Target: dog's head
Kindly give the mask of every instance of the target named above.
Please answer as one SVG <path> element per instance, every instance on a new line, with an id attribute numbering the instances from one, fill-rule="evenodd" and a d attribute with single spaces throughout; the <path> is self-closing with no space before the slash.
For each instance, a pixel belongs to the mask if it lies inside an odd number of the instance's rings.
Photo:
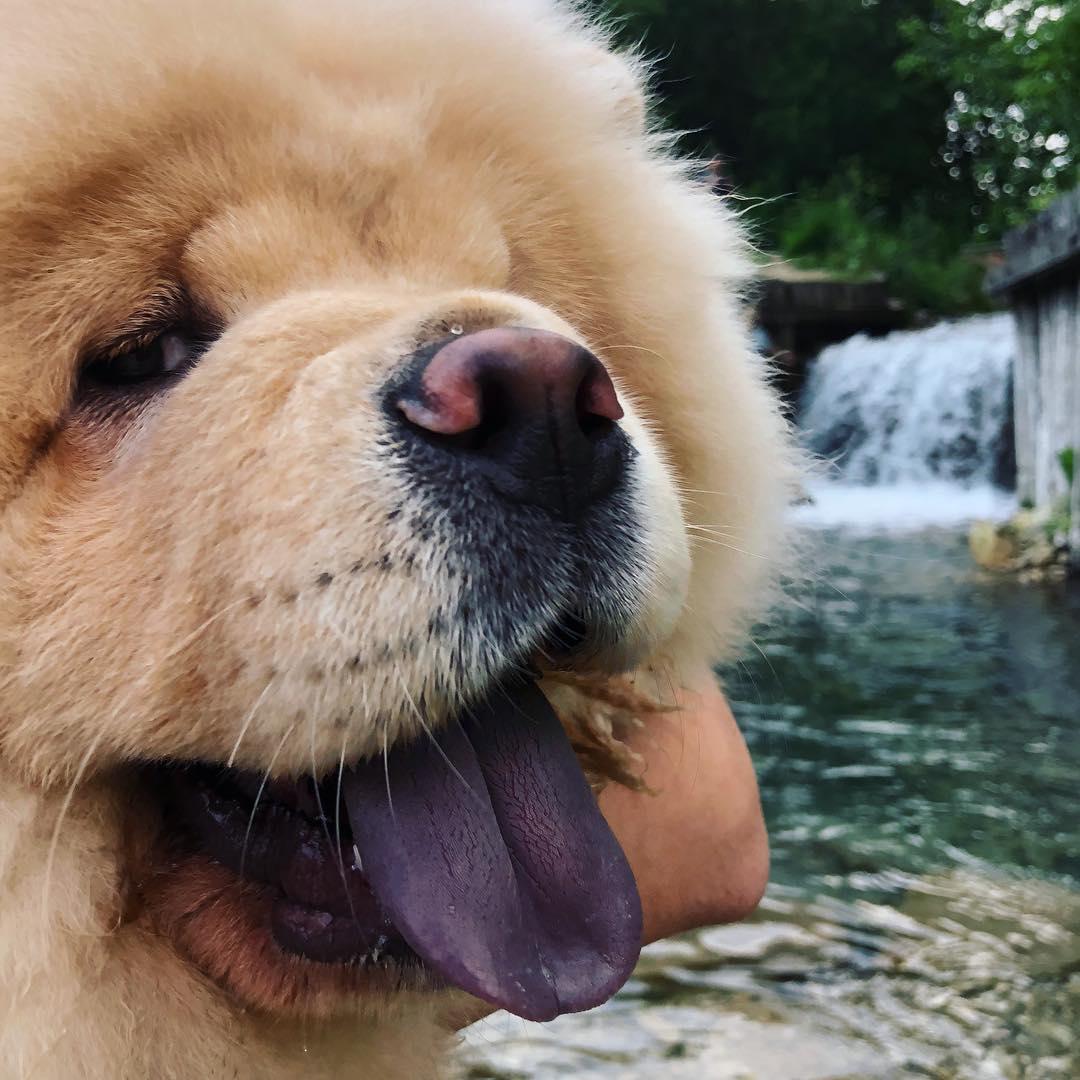
<path id="1" fill-rule="evenodd" d="M 139 854 L 117 861 L 116 889 L 140 893 L 142 915 L 230 993 L 254 1005 L 331 1008 L 334 995 L 416 970 L 413 948 L 452 981 L 532 1016 L 593 1004 L 622 978 L 636 924 L 623 872 L 574 782 L 535 679 L 565 670 L 595 679 L 654 668 L 661 681 L 715 658 L 732 637 L 766 569 L 783 492 L 782 427 L 748 352 L 733 290 L 738 242 L 723 209 L 661 156 L 643 128 L 636 74 L 575 19 L 546 3 L 300 2 L 70 3 L 5 3 L 0 89 L 0 756 L 6 771 L 43 792 L 96 778 L 130 794 Z M 558 974 L 510 952 L 522 936 L 562 933 L 551 898 L 507 899 L 516 884 L 485 884 L 508 857 L 520 879 L 567 868 L 565 888 L 572 944 L 547 967 L 595 966 L 606 949 L 615 952 L 608 975 Z M 503 917 L 520 922 L 500 934 L 481 926 Z"/>

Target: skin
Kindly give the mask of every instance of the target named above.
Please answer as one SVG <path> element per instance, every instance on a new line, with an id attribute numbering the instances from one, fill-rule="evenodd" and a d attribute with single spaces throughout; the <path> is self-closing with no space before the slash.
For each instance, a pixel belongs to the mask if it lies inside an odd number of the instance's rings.
<path id="1" fill-rule="evenodd" d="M 650 792 L 637 792 L 612 784 L 600 797 L 600 806 L 627 855 L 636 876 L 643 905 L 645 943 L 701 926 L 736 921 L 749 915 L 759 903 L 768 880 L 769 849 L 756 778 L 748 751 L 726 698 L 712 679 L 701 693 L 682 692 L 681 711 L 649 718 L 649 723 L 635 733 L 630 742 L 646 763 L 644 777 Z"/>

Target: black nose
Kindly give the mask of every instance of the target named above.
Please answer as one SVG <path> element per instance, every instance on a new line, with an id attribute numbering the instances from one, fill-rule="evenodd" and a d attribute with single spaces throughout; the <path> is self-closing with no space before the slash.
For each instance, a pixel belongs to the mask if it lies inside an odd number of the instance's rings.
<path id="1" fill-rule="evenodd" d="M 583 347 L 559 335 L 539 330 L 501 327 L 456 337 L 418 355 L 418 367 L 408 385 L 398 392 L 394 405 L 414 435 L 454 453 L 468 467 L 484 474 L 498 493 L 513 501 L 541 506 L 563 519 L 573 519 L 613 488 L 625 465 L 627 442 L 616 424 L 624 415 L 614 385 L 601 362 Z"/>

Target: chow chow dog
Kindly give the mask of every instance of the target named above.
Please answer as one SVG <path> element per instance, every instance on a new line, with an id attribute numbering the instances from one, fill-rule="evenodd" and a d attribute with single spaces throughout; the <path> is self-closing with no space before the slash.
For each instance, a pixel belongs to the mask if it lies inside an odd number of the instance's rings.
<path id="1" fill-rule="evenodd" d="M 626 980 L 640 949 L 640 906 L 628 864 L 599 814 L 585 774 L 626 773 L 619 732 L 667 687 L 687 683 L 736 641 L 767 577 L 786 493 L 785 429 L 747 343 L 739 296 L 745 258 L 734 219 L 649 128 L 642 70 L 579 11 L 553 0 L 0 0 L 0 1073 L 4 1078 L 421 1077 L 436 1073 L 454 1011 L 475 999 L 539 1020 L 600 1004 Z"/>

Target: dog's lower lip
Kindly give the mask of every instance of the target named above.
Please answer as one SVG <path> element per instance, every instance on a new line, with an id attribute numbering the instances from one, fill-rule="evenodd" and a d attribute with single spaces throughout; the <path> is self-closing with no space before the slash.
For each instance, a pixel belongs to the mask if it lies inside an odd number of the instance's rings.
<path id="1" fill-rule="evenodd" d="M 339 915 L 300 904 L 283 897 L 274 902 L 271 913 L 271 928 L 275 939 L 282 949 L 318 962 L 339 963 L 346 959 L 362 963 L 378 963 L 385 960 L 413 958 L 413 954 L 393 927 L 380 915 L 373 918 L 367 913 Z"/>
<path id="2" fill-rule="evenodd" d="M 244 880 L 259 883 L 273 894 L 271 929 L 282 950 L 324 963 L 369 962 L 417 959 L 379 905 L 352 854 L 352 834 L 348 821 L 335 812 L 337 792 L 327 783 L 319 793 L 309 781 L 277 781 L 264 785 L 261 778 L 237 770 L 205 765 L 157 766 L 155 779 L 164 797 L 166 820 L 178 841 L 201 850 Z"/>

